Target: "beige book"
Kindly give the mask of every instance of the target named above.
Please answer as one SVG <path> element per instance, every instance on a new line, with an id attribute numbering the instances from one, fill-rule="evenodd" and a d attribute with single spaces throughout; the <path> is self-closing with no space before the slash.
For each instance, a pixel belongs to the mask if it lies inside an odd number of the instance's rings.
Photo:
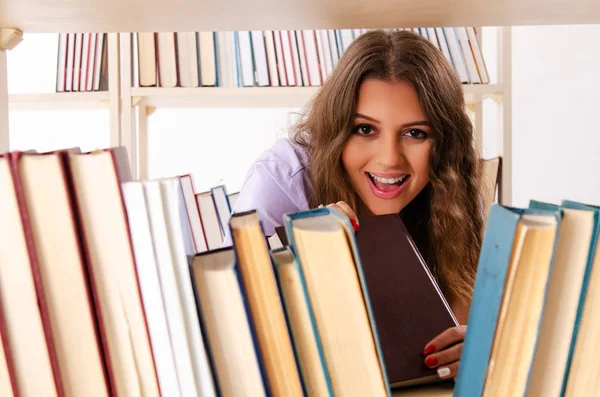
<path id="1" fill-rule="evenodd" d="M 197 40 L 195 32 L 176 32 L 177 46 L 178 67 L 181 87 L 199 87 Z"/>
<path id="2" fill-rule="evenodd" d="M 52 153 L 44 155 L 34 154 L 20 156 L 18 164 L 18 172 L 22 183 L 24 199 L 26 204 L 46 302 L 65 396 L 108 396 L 109 392 L 106 381 L 98 336 L 96 332 L 94 313 L 92 308 L 74 215 L 74 206 L 69 195 L 69 187 L 66 180 L 63 159 L 64 154 Z"/>
<path id="3" fill-rule="evenodd" d="M 493 158 L 491 159 L 485 159 L 481 161 L 482 167 L 482 172 L 481 179 L 482 177 L 481 191 L 483 206 L 484 216 L 486 220 L 491 206 L 494 202 L 496 196 L 501 162 L 501 158 Z"/>
<path id="4" fill-rule="evenodd" d="M 195 256 L 192 262 L 193 281 L 196 287 L 199 309 L 206 332 L 207 344 L 210 348 L 215 368 L 215 375 L 221 392 L 224 397 L 247 396 L 265 396 L 265 390 L 258 361 L 247 312 L 244 306 L 244 297 L 242 293 L 236 272 L 234 254 L 231 248 L 220 250 L 212 251 Z"/>
<path id="5" fill-rule="evenodd" d="M 85 248 L 93 286 L 102 315 L 101 325 L 110 360 L 107 365 L 116 387 L 118 397 L 128 396 L 158 397 L 160 395 L 136 270 L 120 183 L 129 180 L 129 168 L 127 162 L 127 154 L 123 147 L 84 154 L 69 154 L 69 168 L 72 176 L 78 211 L 78 217 L 82 227 Z"/>
<path id="6" fill-rule="evenodd" d="M 536 215 L 524 215 L 517 225 L 504 293 L 483 392 L 483 397 L 518 396 L 524 395 L 528 376 L 533 357 L 544 302 L 544 298 L 553 251 L 557 226 L 556 219 L 550 216 Z"/>
<path id="7" fill-rule="evenodd" d="M 353 255 L 347 239 L 346 232 L 334 215 L 324 215 L 315 217 L 293 220 L 292 227 L 296 250 L 305 280 L 332 385 L 334 395 L 347 396 L 387 396 L 384 372 L 379 360 L 376 344 Z"/>
<path id="8" fill-rule="evenodd" d="M 157 59 L 158 67 L 159 83 L 160 87 L 176 87 L 178 82 L 176 47 L 175 37 L 175 33 L 171 32 L 160 32 L 156 34 L 157 46 L 158 51 L 156 59 Z"/>
<path id="9" fill-rule="evenodd" d="M 139 75 L 139 83 L 141 87 L 156 86 L 157 80 L 156 81 L 157 73 L 156 64 L 157 62 L 156 55 L 155 34 L 151 32 L 141 32 L 137 34 L 138 38 Z"/>
<path id="10" fill-rule="evenodd" d="M 303 391 L 285 318 L 266 242 L 261 226 L 257 212 L 252 211 L 232 215 L 230 222 L 235 249 L 244 286 L 248 296 L 248 301 L 264 363 L 271 391 L 275 396 L 303 396 Z"/>
<path id="11" fill-rule="evenodd" d="M 216 71 L 215 48 L 214 37 L 213 32 L 199 32 L 198 35 L 199 39 L 198 44 L 199 49 L 200 65 L 201 85 L 205 87 L 208 86 L 216 86 Z"/>
<path id="12" fill-rule="evenodd" d="M 21 220 L 19 207 L 7 157 L 0 157 L 0 189 L 2 196 L 0 203 L 0 270 L 0 298 L 5 324 L 5 328 L 13 359 L 14 375 L 21 397 L 56 397 L 57 393 L 44 329 L 38 305 L 37 296 L 23 226 Z M 31 374 L 35 374 L 35 382 L 31 382 Z"/>
<path id="13" fill-rule="evenodd" d="M 543 397 L 560 396 L 573 334 L 575 320 L 580 300 L 581 289 L 587 262 L 594 225 L 594 213 L 582 210 L 563 208 L 556 250 L 538 342 L 532 368 L 528 391 L 528 396 L 535 397 Z"/>
<path id="14" fill-rule="evenodd" d="M 588 286 L 575 347 L 569 372 L 565 374 L 568 378 L 564 396 L 568 397 L 591 396 L 598 393 L 600 389 L 600 360 L 597 359 L 600 354 L 600 342 L 598 336 L 600 333 L 600 316 L 598 316 L 598 309 L 600 306 L 600 244 L 597 243 L 595 250 Z"/>

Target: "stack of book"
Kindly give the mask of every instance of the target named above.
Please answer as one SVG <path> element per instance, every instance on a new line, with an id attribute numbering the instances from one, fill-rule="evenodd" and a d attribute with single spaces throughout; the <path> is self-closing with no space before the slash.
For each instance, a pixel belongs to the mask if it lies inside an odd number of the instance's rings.
<path id="1" fill-rule="evenodd" d="M 75 92 L 106 91 L 108 86 L 108 65 L 107 42 L 105 33 L 59 33 L 57 65 L 56 92 Z"/>
<path id="2" fill-rule="evenodd" d="M 355 234 L 347 218 L 337 211 L 325 208 L 284 215 L 283 247 L 269 248 L 257 211 L 229 214 L 224 188 L 211 190 L 212 216 L 205 216 L 188 175 L 145 181 L 132 181 L 123 147 L 84 153 L 72 148 L 49 153 L 15 152 L 0 155 L 0 391 L 2 396 L 150 396 L 351 395 L 390 396 L 393 389 L 440 381 L 434 369 L 425 367 L 422 349 L 435 336 L 458 323 L 398 214 L 360 218 L 361 229 Z M 455 392 L 455 396 L 594 395 L 600 390 L 597 338 L 600 322 L 595 310 L 600 300 L 599 208 L 566 201 L 559 206 L 534 201 L 526 210 L 493 205 L 489 212 Z M 209 242 L 206 225 L 211 222 L 220 234 L 228 227 L 234 246 L 214 249 L 200 246 Z M 442 395 L 452 393 L 452 382 L 436 390 Z"/>
<path id="3" fill-rule="evenodd" d="M 339 30 L 311 30 L 190 32 L 133 33 L 133 86 L 182 87 L 236 87 L 321 86 L 331 73 L 342 55 L 353 40 L 368 30 L 366 29 L 343 29 Z M 425 37 L 441 50 L 455 69 L 462 83 L 490 83 L 476 30 L 472 27 L 440 28 L 421 28 L 407 29 Z"/>

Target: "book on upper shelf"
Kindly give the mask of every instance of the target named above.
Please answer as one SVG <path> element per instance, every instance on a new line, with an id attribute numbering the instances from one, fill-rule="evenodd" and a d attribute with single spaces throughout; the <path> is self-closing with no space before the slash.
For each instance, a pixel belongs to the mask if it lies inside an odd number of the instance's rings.
<path id="1" fill-rule="evenodd" d="M 78 92 L 107 91 L 108 87 L 108 42 L 106 33 L 59 33 L 56 75 L 56 92 Z"/>
<path id="2" fill-rule="evenodd" d="M 208 32 L 191 33 L 187 32 L 165 33 L 133 33 L 132 43 L 138 47 L 133 50 L 133 71 L 140 74 L 133 78 L 135 88 L 138 81 L 140 86 L 173 87 L 298 87 L 321 86 L 327 79 L 352 41 L 369 30 L 367 29 L 343 29 L 339 30 L 286 30 L 264 31 Z M 442 51 L 456 71 L 463 84 L 485 84 L 490 83 L 476 30 L 472 27 L 447 27 L 443 28 L 423 28 L 405 29 L 421 35 Z"/>

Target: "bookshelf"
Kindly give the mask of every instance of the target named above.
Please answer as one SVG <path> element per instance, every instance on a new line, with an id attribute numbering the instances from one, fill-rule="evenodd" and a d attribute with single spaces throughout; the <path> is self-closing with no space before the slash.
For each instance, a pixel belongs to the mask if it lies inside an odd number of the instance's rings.
<path id="1" fill-rule="evenodd" d="M 25 31 L 50 32 L 66 32 L 89 31 L 101 32 L 160 31 L 234 30 L 350 28 L 360 26 L 368 28 L 402 26 L 497 26 L 549 24 L 591 23 L 600 21 L 600 4 L 595 0 L 528 0 L 514 1 L 490 0 L 466 0 L 456 1 L 434 0 L 415 1 L 409 0 L 373 0 L 366 6 L 362 0 L 322 0 L 314 1 L 290 0 L 275 2 L 268 0 L 245 1 L 227 0 L 216 2 L 205 0 L 178 0 L 170 3 L 160 0 L 148 0 L 143 2 L 138 0 L 84 0 L 80 1 L 58 0 L 49 3 L 43 0 L 4 0 L 0 10 L 0 27 L 16 27 Z"/>

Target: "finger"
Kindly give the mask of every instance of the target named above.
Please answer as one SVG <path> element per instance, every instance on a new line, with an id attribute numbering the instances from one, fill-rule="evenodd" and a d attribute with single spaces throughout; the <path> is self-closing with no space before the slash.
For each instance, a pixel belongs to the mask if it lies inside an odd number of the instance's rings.
<path id="1" fill-rule="evenodd" d="M 457 377 L 459 365 L 459 360 L 448 365 L 441 367 L 437 369 L 438 376 L 442 379 L 449 379 Z"/>
<path id="2" fill-rule="evenodd" d="M 428 355 L 435 352 L 440 351 L 451 345 L 464 340 L 465 335 L 467 327 L 466 325 L 458 325 L 460 326 L 453 327 L 446 330 L 436 337 L 426 345 L 424 349 L 423 354 Z"/>
<path id="3" fill-rule="evenodd" d="M 332 208 L 334 208 L 344 214 L 348 217 L 353 228 L 355 232 L 358 231 L 359 227 L 358 222 L 356 218 L 356 216 L 354 212 L 347 204 L 342 201 L 339 202 L 334 204 L 333 203 L 328 205 L 327 207 Z"/>
<path id="4" fill-rule="evenodd" d="M 336 203 L 338 205 L 337 206 L 341 207 L 348 216 L 350 219 L 354 219 L 358 224 L 358 220 L 356 215 L 352 208 L 345 202 L 344 201 L 340 201 Z"/>
<path id="5" fill-rule="evenodd" d="M 444 365 L 459 361 L 461 356 L 463 347 L 463 343 L 459 343 L 449 348 L 430 355 L 425 358 L 425 363 L 428 367 L 433 368 Z"/>

